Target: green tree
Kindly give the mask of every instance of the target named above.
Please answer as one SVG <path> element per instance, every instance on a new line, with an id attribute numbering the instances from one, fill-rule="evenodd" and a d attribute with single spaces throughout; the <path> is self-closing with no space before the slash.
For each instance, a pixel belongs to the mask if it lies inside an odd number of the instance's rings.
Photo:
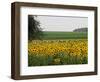
<path id="1" fill-rule="evenodd" d="M 40 27 L 40 22 L 35 19 L 35 17 L 36 17 L 38 16 L 29 15 L 28 18 L 28 40 L 31 40 L 29 41 L 37 39 L 41 39 L 42 35 L 43 35 L 42 30 Z"/>

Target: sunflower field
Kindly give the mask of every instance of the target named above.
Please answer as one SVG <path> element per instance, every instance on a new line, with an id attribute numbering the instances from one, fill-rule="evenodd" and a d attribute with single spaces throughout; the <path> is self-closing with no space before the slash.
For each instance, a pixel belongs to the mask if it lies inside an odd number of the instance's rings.
<path id="1" fill-rule="evenodd" d="M 55 65 L 64 65 L 79 64 L 87 64 L 88 62 L 88 43 L 87 39 L 67 39 L 69 40 L 65 39 L 67 40 L 37 40 L 29 41 L 28 44 L 28 66 L 40 66 Z"/>

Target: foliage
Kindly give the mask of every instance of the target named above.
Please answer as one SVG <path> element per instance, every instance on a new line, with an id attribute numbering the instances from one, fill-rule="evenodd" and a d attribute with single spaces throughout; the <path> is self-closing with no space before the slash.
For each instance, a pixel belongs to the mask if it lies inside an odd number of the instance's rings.
<path id="1" fill-rule="evenodd" d="M 88 28 L 86 27 L 82 28 L 78 28 L 72 31 L 75 32 L 88 32 Z"/>
<path id="2" fill-rule="evenodd" d="M 38 21 L 34 18 L 37 16 L 29 15 L 28 18 L 28 40 L 41 39 L 42 33 L 42 28 L 41 30 L 40 25 L 39 21 Z"/>

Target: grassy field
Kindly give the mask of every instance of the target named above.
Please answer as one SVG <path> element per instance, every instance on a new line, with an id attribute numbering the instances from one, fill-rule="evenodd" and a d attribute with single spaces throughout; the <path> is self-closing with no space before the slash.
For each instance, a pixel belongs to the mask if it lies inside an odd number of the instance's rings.
<path id="1" fill-rule="evenodd" d="M 87 33 L 85 32 L 43 32 L 43 39 L 48 39 L 46 40 L 51 39 L 87 39 Z"/>
<path id="2" fill-rule="evenodd" d="M 28 46 L 28 66 L 40 66 L 57 65 L 62 65 L 83 64 L 87 64 L 88 62 L 88 46 L 87 33 L 71 32 L 43 32 L 43 40 L 37 40 L 29 41 Z"/>

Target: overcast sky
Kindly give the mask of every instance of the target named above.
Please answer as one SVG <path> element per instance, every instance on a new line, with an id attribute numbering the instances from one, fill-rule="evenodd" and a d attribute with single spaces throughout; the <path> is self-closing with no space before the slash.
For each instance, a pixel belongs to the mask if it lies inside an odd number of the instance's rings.
<path id="1" fill-rule="evenodd" d="M 74 29 L 88 27 L 88 18 L 82 17 L 69 17 L 65 16 L 67 17 L 59 16 L 37 16 L 36 19 L 37 20 L 40 22 L 40 27 L 43 28 L 43 31 L 73 31 Z"/>

